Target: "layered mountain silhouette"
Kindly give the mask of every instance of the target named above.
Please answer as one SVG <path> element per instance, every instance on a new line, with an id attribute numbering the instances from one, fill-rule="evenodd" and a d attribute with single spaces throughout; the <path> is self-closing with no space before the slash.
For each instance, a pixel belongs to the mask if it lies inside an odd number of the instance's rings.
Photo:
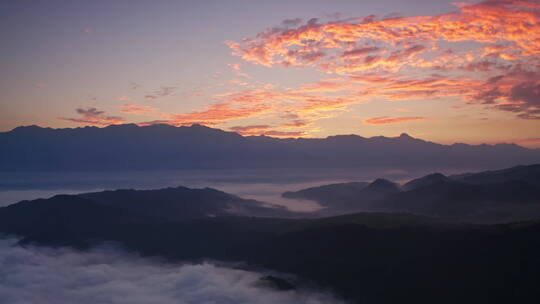
<path id="1" fill-rule="evenodd" d="M 326 207 L 325 212 L 346 213 L 362 211 L 362 208 L 353 208 L 354 205 L 360 207 L 364 204 L 359 201 L 366 202 L 371 202 L 376 201 L 390 195 L 400 192 L 399 185 L 384 179 L 378 179 L 371 183 L 363 182 L 341 183 L 314 187 L 294 192 L 286 192 L 281 195 L 284 197 L 294 199 L 307 199 L 316 201 Z"/>
<path id="2" fill-rule="evenodd" d="M 0 222 L 7 223 L 16 221 L 18 226 L 24 222 L 31 223 L 35 220 L 47 219 L 50 213 L 59 212 L 55 217 L 72 212 L 76 213 L 78 218 L 85 217 L 92 221 L 94 215 L 103 214 L 102 219 L 123 217 L 140 222 L 157 222 L 161 223 L 175 221 L 213 217 L 235 216 L 286 217 L 294 214 L 283 207 L 269 204 L 250 199 L 246 199 L 211 188 L 195 189 L 180 186 L 173 188 L 167 188 L 156 190 L 133 190 L 129 189 L 88 193 L 73 195 L 57 195 L 47 199 L 39 199 L 31 201 L 22 201 L 7 207 L 0 212 Z"/>
<path id="3" fill-rule="evenodd" d="M 378 137 L 366 138 L 355 135 L 344 135 L 316 138 L 281 139 L 263 136 L 244 137 L 236 133 L 195 125 L 188 127 L 177 127 L 166 125 L 139 126 L 131 124 L 109 126 L 104 128 L 90 127 L 67 129 L 54 129 L 35 126 L 19 127 L 7 132 L 0 133 L 0 171 L 36 171 L 45 170 L 60 171 L 83 170 L 140 170 L 226 168 L 239 168 L 344 167 L 381 166 L 385 167 L 432 166 L 477 167 L 500 167 L 516 165 L 516 159 L 522 164 L 540 163 L 540 151 L 526 148 L 512 144 L 484 145 L 468 145 L 464 144 L 442 145 L 410 137 L 407 133 L 397 137 Z"/>
<path id="4" fill-rule="evenodd" d="M 484 303 L 537 303 L 540 298 L 539 289 L 540 223 L 536 221 L 492 226 L 449 223 L 436 218 L 402 213 L 361 213 L 317 219 L 294 219 L 241 216 L 228 210 L 237 208 L 257 213 L 263 207 L 259 202 L 241 199 L 212 189 L 189 189 L 180 187 L 148 191 L 121 190 L 75 195 L 61 195 L 46 199 L 20 202 L 0 209 L 0 232 L 20 236 L 20 245 L 35 244 L 50 246 L 68 246 L 86 250 L 103 241 L 115 241 L 126 248 L 147 256 L 159 256 L 173 262 L 211 260 L 240 262 L 247 267 L 260 267 L 296 275 L 322 287 L 329 288 L 352 303 Z M 396 185 L 387 181 L 379 180 L 362 188 L 373 194 L 395 193 Z M 271 283 L 284 290 L 294 289 L 293 285 L 271 278 Z"/>
<path id="5" fill-rule="evenodd" d="M 305 199 L 315 200 L 326 207 L 320 214 L 338 214 L 362 211 L 408 212 L 441 217 L 454 220 L 486 223 L 503 222 L 540 218 L 540 165 L 520 166 L 502 170 L 447 176 L 437 173 L 425 176 L 411 181 L 401 186 L 386 180 L 379 179 L 371 183 L 360 182 L 328 185 L 306 189 L 294 192 L 285 192 L 282 196 L 286 198 Z"/>

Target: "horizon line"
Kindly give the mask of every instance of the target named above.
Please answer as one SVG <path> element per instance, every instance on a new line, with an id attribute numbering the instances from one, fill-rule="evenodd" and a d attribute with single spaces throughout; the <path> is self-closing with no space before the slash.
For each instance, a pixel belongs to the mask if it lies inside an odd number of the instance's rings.
<path id="1" fill-rule="evenodd" d="M 99 126 L 93 125 L 89 125 L 73 127 L 58 128 L 41 126 L 36 124 L 28 125 L 21 125 L 6 131 L 0 131 L 0 134 L 4 134 L 12 132 L 18 129 L 35 127 L 33 128 L 56 130 L 73 130 L 91 128 L 100 129 L 104 129 L 112 127 L 127 126 L 133 126 L 139 128 L 158 126 L 165 126 L 175 128 L 183 128 L 202 127 L 214 130 L 218 130 L 227 133 L 235 134 L 244 138 L 262 137 L 280 140 L 295 139 L 317 139 L 322 140 L 342 136 L 355 136 L 363 139 L 367 139 L 388 138 L 386 139 L 409 138 L 425 142 L 447 146 L 458 145 L 481 146 L 489 146 L 512 145 L 531 150 L 540 150 L 540 148 L 532 148 L 524 146 L 514 142 L 485 142 L 473 144 L 461 142 L 454 142 L 450 144 L 445 144 L 427 140 L 417 137 L 412 136 L 404 131 L 397 136 L 389 136 L 379 135 L 368 137 L 353 133 L 345 134 L 339 134 L 329 135 L 325 137 L 307 137 L 303 136 L 293 137 L 281 137 L 262 134 L 260 135 L 242 135 L 241 133 L 231 130 L 227 130 L 215 127 L 207 126 L 203 124 L 197 123 L 182 125 L 176 125 L 164 123 L 147 124 L 133 123 L 124 123 L 122 124 L 114 124 Z"/>

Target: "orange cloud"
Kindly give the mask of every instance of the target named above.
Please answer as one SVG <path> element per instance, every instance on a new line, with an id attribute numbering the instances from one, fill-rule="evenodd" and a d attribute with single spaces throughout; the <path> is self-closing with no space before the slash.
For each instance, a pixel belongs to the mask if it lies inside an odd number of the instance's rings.
<path id="1" fill-rule="evenodd" d="M 324 92 L 334 92 L 353 89 L 354 87 L 352 84 L 330 80 L 325 80 L 318 82 L 304 85 L 299 88 L 291 91 L 298 93 L 303 93 Z"/>
<path id="2" fill-rule="evenodd" d="M 339 90 L 355 86 L 351 83 L 345 85 L 337 82 L 337 79 L 329 79 L 322 82 L 304 85 L 297 89 L 281 89 L 277 88 L 261 89 L 251 89 L 234 91 L 212 96 L 217 102 L 203 109 L 181 114 L 163 113 L 156 111 L 149 112 L 154 108 L 148 108 L 131 104 L 127 104 L 124 112 L 135 113 L 146 113 L 160 117 L 162 119 L 140 123 L 144 125 L 163 123 L 178 125 L 184 125 L 199 124 L 213 126 L 224 124 L 233 121 L 252 118 L 273 119 L 275 126 L 262 124 L 245 127 L 241 126 L 230 128 L 244 135 L 266 135 L 280 137 L 295 137 L 306 133 L 313 122 L 323 117 L 331 117 L 340 111 L 345 110 L 348 105 L 361 102 L 361 99 L 354 95 L 340 95 L 335 93 Z M 325 95 L 329 92 L 333 95 Z"/>
<path id="3" fill-rule="evenodd" d="M 531 145 L 540 146 L 540 138 L 527 138 L 525 139 L 518 139 L 510 141 L 518 144 Z"/>
<path id="4" fill-rule="evenodd" d="M 422 117 L 392 117 L 382 116 L 384 117 L 380 117 L 372 118 L 364 120 L 364 123 L 369 124 L 373 124 L 377 125 L 384 124 L 389 124 L 406 122 L 413 121 L 421 120 L 425 120 L 428 118 Z"/>
<path id="5" fill-rule="evenodd" d="M 235 64 L 228 64 L 229 67 L 235 71 L 240 71 L 241 67 L 242 66 L 238 63 L 233 63 Z"/>
<path id="6" fill-rule="evenodd" d="M 393 100 L 405 100 L 447 98 L 458 98 L 469 104 L 480 104 L 485 107 L 515 113 L 518 117 L 530 119 L 537 117 L 537 96 L 539 91 L 535 83 L 526 79 L 535 79 L 533 74 L 515 70 L 506 74 L 480 80 L 464 77 L 451 77 L 434 74 L 424 78 L 406 77 L 399 74 L 387 73 L 377 74 L 369 73 L 352 75 L 348 78 L 327 79 L 319 82 L 305 84 L 295 88 L 282 89 L 278 88 L 238 90 L 212 96 L 218 103 L 213 104 L 202 110 L 181 114 L 154 113 L 164 119 L 156 122 L 178 125 L 190 125 L 195 123 L 214 126 L 241 119 L 274 119 L 280 127 L 267 126 L 274 131 L 285 132 L 292 128 L 298 128 L 291 132 L 308 132 L 317 120 L 332 117 L 347 109 L 350 105 L 367 102 L 376 96 Z M 423 117 L 378 117 L 365 122 L 375 124 L 393 123 L 424 119 Z M 260 135 L 271 129 L 262 130 L 263 124 L 258 124 L 259 129 L 237 129 L 242 134 Z M 297 133 L 290 133 L 294 137 Z"/>
<path id="7" fill-rule="evenodd" d="M 382 50 L 378 47 L 365 47 L 361 48 L 357 48 L 349 51 L 345 51 L 341 56 L 341 59 L 350 59 L 362 57 L 366 55 L 367 54 Z"/>
<path id="8" fill-rule="evenodd" d="M 316 84 L 308 84 L 298 89 L 280 90 L 267 90 L 261 89 L 236 91 L 218 95 L 214 97 L 225 104 L 248 106 L 265 105 L 269 113 L 292 112 L 300 114 L 318 113 L 342 109 L 345 105 L 360 102 L 359 98 L 349 95 L 330 95 L 320 94 L 319 91 L 335 90 L 344 87 L 340 85 L 315 83 Z"/>
<path id="9" fill-rule="evenodd" d="M 304 127 L 310 125 L 310 122 L 305 120 L 295 119 L 290 122 L 286 123 L 281 127 L 286 128 L 295 128 Z"/>
<path id="10" fill-rule="evenodd" d="M 406 108 L 392 108 L 393 111 L 400 112 L 410 112 L 412 111 Z"/>
<path id="11" fill-rule="evenodd" d="M 164 123 L 176 125 L 186 125 L 199 124 L 212 126 L 231 120 L 246 118 L 252 117 L 266 112 L 269 110 L 269 106 L 263 104 L 237 107 L 231 105 L 226 103 L 219 103 L 208 106 L 206 110 L 200 111 L 194 111 L 190 113 L 182 114 L 160 114 L 165 119 L 154 122 L 148 122 L 143 124 Z"/>
<path id="12" fill-rule="evenodd" d="M 526 138 L 524 139 L 518 139 L 510 140 L 511 142 L 523 144 L 540 144 L 540 138 Z"/>
<path id="13" fill-rule="evenodd" d="M 262 135 L 274 137 L 283 138 L 294 138 L 301 137 L 307 134 L 303 131 L 285 131 L 271 130 L 265 132 Z"/>
<path id="14" fill-rule="evenodd" d="M 426 46 L 418 44 L 412 46 L 403 42 L 424 42 L 445 40 L 451 42 L 472 41 L 491 44 L 504 42 L 522 51 L 524 56 L 540 55 L 540 17 L 538 13 L 540 9 L 537 3 L 532 1 L 489 0 L 474 4 L 461 6 L 458 12 L 434 16 L 421 16 L 375 20 L 371 18 L 355 22 L 339 21 L 320 24 L 313 21 L 293 29 L 288 28 L 278 29 L 274 28 L 261 33 L 255 38 L 245 40 L 241 43 L 231 42 L 227 43 L 234 53 L 246 60 L 268 66 L 280 63 L 288 65 L 289 63 L 310 65 L 321 62 L 335 55 L 332 50 L 342 51 L 352 44 L 373 42 L 377 44 L 345 51 L 339 57 L 344 58 L 354 58 L 391 47 L 399 49 L 383 62 L 392 62 L 394 58 L 409 59 L 426 50 Z M 310 59 L 306 60 L 306 54 L 310 55 Z"/>

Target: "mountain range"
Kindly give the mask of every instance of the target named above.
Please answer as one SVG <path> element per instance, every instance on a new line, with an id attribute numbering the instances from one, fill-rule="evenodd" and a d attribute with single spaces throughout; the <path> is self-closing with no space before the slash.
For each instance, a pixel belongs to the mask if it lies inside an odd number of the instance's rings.
<path id="1" fill-rule="evenodd" d="M 281 139 L 264 136 L 242 136 L 233 132 L 228 132 L 199 125 L 180 127 L 164 125 L 139 126 L 132 124 L 107 126 L 103 128 L 91 127 L 59 129 L 43 128 L 36 126 L 19 127 L 7 132 L 0 133 L 0 171 L 11 171 L 136 170 L 231 168 L 293 168 L 388 167 L 446 167 L 469 168 L 502 167 L 540 162 L 540 150 L 528 149 L 514 144 L 480 145 L 455 144 L 443 145 L 414 138 L 406 134 L 396 137 L 376 137 L 366 138 L 355 135 L 341 135 L 324 138 L 295 138 Z"/>

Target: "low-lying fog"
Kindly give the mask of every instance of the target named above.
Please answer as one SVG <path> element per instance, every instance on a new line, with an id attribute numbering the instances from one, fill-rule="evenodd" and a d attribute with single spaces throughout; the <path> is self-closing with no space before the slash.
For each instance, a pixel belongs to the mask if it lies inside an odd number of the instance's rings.
<path id="1" fill-rule="evenodd" d="M 444 168 L 434 169 L 430 168 L 416 169 L 372 168 L 333 168 L 329 169 L 271 169 L 249 170 L 201 170 L 126 172 L 69 172 L 65 173 L 45 172 L 34 172 L 0 173 L 0 206 L 5 206 L 23 200 L 30 200 L 40 198 L 46 198 L 59 194 L 73 194 L 106 190 L 123 189 L 157 189 L 167 187 L 185 186 L 192 188 L 199 188 L 210 187 L 246 198 L 255 199 L 273 204 L 282 205 L 293 211 L 315 211 L 321 207 L 315 202 L 304 200 L 294 200 L 281 198 L 281 193 L 288 191 L 294 191 L 310 187 L 339 182 L 364 181 L 371 181 L 377 178 L 384 178 L 397 182 L 402 182 L 434 172 L 440 172 L 445 174 L 460 173 L 466 170 Z"/>
<path id="2" fill-rule="evenodd" d="M 134 254 L 125 252 L 111 245 L 98 248 L 88 252 L 82 252 L 66 248 L 53 249 L 44 247 L 24 246 L 14 246 L 17 240 L 13 238 L 0 238 L 0 303 L 20 304 L 29 303 L 53 304 L 60 303 L 84 303 L 146 304 L 150 303 L 173 304 L 196 304 L 203 303 L 232 304 L 253 303 L 258 304 L 343 303 L 329 293 L 302 287 L 282 292 L 267 285 L 260 279 L 269 274 L 220 266 L 209 263 L 180 265 L 164 263 L 155 259 L 143 258 Z"/>

